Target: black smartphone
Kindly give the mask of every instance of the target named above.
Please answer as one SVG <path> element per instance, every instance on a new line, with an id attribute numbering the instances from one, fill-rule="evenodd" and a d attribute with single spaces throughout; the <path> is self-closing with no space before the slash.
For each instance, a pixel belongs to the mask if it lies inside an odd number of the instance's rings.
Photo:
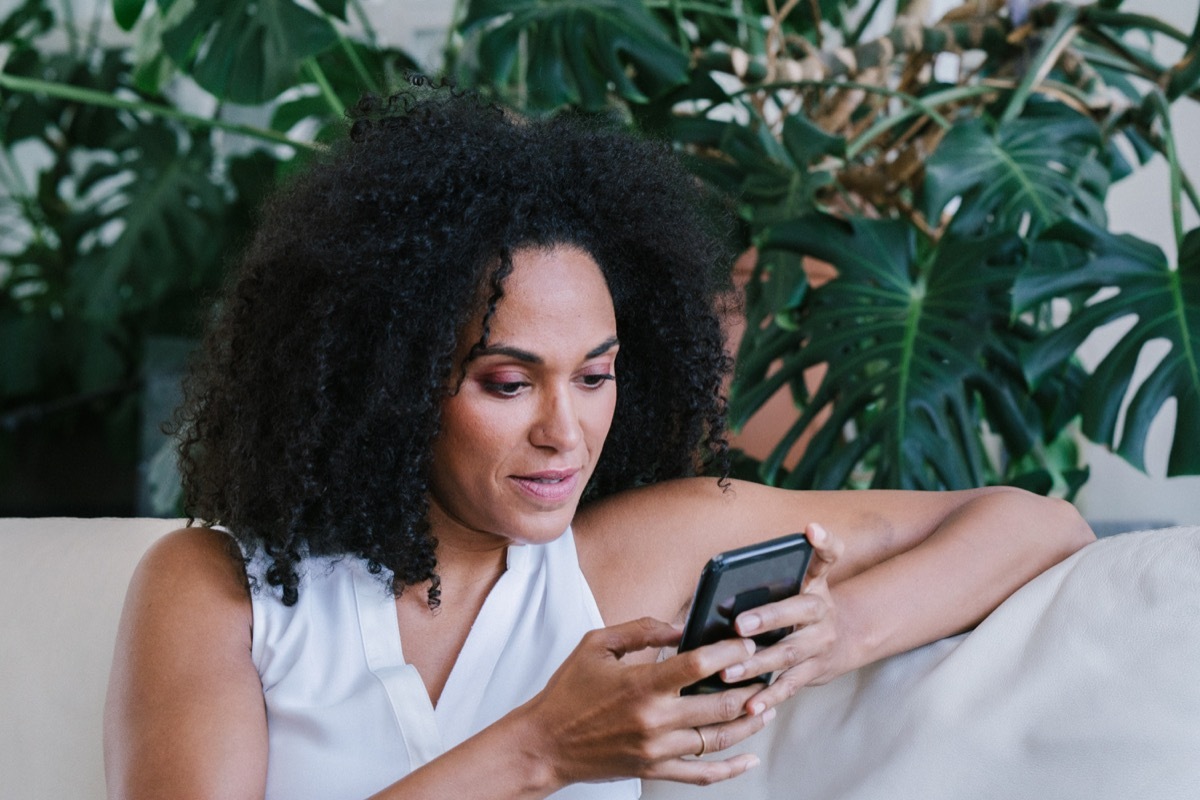
<path id="1" fill-rule="evenodd" d="M 683 652 L 737 635 L 733 625 L 737 616 L 746 610 L 798 594 L 812 554 L 811 546 L 804 534 L 791 534 L 779 538 L 724 552 L 713 557 L 702 571 L 678 651 Z M 769 675 L 757 676 L 741 682 L 724 682 L 717 673 L 683 689 L 682 694 L 709 693 L 769 680 Z M 752 637 L 759 649 L 775 643 L 789 632 L 780 628 Z"/>

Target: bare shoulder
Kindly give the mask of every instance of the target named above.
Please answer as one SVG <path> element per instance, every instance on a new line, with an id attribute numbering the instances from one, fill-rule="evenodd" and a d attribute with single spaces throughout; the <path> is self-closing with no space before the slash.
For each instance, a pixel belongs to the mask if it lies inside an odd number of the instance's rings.
<path id="1" fill-rule="evenodd" d="M 828 515 L 835 507 L 839 516 L 844 516 L 850 508 L 860 507 L 845 493 L 839 493 L 841 503 L 830 503 L 830 493 L 789 491 L 737 480 L 718 481 L 714 478 L 689 478 L 669 481 L 616 494 L 581 509 L 574 525 L 578 535 L 622 548 L 632 545 L 629 539 L 667 541 L 671 547 L 684 542 L 721 549 L 739 544 L 770 538 L 802 528 L 806 517 Z"/>
<path id="2" fill-rule="evenodd" d="M 573 524 L 581 563 L 606 622 L 612 624 L 648 614 L 669 621 L 677 618 L 693 587 L 701 568 L 711 555 L 731 545 L 732 539 L 716 533 L 730 530 L 737 518 L 741 484 L 722 484 L 712 477 L 675 480 L 623 492 L 581 507 Z"/>
<path id="3" fill-rule="evenodd" d="M 161 797 L 165 786 L 189 796 L 260 796 L 265 775 L 266 729 L 261 686 L 251 655 L 253 613 L 242 560 L 234 541 L 221 531 L 188 527 L 165 535 L 146 551 L 131 580 L 119 626 L 105 710 L 105 759 L 110 798 Z"/>
<path id="4" fill-rule="evenodd" d="M 194 527 L 180 529 L 167 534 L 158 540 L 147 550 L 134 573 L 127 602 L 141 598 L 167 600 L 172 606 L 209 605 L 229 611 L 239 608 L 250 614 L 250 595 L 242 556 L 234 540 L 223 532 L 209 528 Z"/>

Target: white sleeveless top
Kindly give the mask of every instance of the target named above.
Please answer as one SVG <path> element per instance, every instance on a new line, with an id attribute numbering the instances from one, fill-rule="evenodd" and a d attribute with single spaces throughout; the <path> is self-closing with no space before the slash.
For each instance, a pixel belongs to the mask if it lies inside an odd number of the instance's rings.
<path id="1" fill-rule="evenodd" d="M 487 597 L 434 708 L 417 669 L 405 662 L 394 600 L 378 576 L 369 575 L 364 562 L 351 558 L 305 560 L 301 566 L 298 604 L 287 608 L 266 588 L 253 593 L 252 656 L 263 684 L 270 740 L 266 800 L 364 799 L 478 732 L 536 694 L 587 631 L 604 626 L 594 599 L 579 566 L 571 529 L 550 544 L 508 547 L 506 570 Z M 628 800 L 640 796 L 640 781 L 626 780 L 608 783 L 572 785 L 551 796 L 557 800 Z"/>

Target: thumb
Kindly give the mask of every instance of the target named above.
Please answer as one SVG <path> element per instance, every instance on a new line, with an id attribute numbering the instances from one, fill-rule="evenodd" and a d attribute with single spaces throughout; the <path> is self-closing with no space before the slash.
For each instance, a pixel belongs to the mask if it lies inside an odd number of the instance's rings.
<path id="1" fill-rule="evenodd" d="M 823 527 L 817 523 L 809 523 L 806 527 L 806 535 L 813 549 L 813 558 L 807 574 L 806 583 L 810 584 L 816 581 L 827 580 L 829 573 L 842 554 L 844 547 L 843 542 L 831 534 Z"/>

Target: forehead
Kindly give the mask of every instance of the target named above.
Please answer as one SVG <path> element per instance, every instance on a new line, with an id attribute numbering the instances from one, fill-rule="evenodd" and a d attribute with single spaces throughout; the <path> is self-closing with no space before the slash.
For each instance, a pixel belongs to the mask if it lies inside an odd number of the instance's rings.
<path id="1" fill-rule="evenodd" d="M 600 267 L 586 251 L 568 244 L 542 248 L 523 248 L 512 253 L 512 273 L 504 280 L 502 296 L 489 323 L 489 342 L 495 344 L 503 340 L 553 333 L 557 338 L 576 333 L 593 338 L 599 330 L 603 337 L 615 334 L 615 316 L 611 296 Z"/>

